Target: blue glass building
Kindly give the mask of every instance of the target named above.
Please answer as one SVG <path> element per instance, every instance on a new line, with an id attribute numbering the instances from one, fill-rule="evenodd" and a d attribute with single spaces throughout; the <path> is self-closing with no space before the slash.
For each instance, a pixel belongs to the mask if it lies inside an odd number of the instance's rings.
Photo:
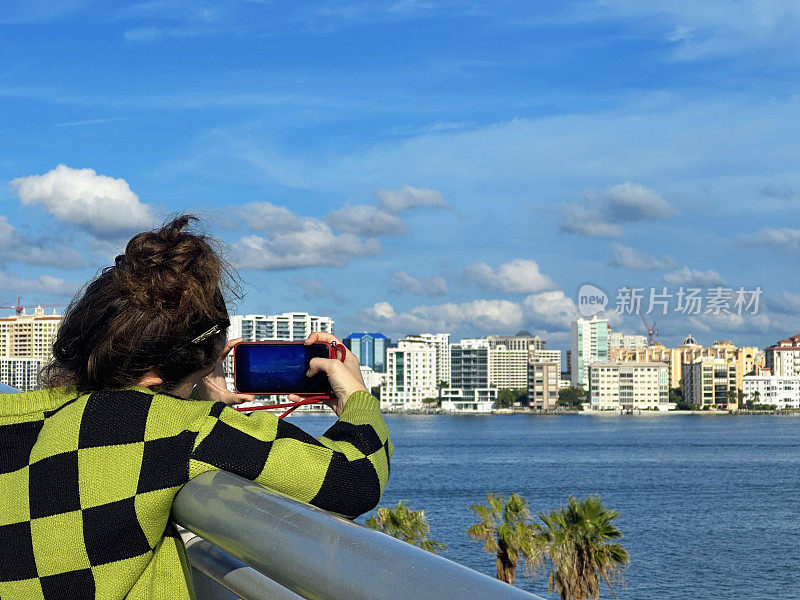
<path id="1" fill-rule="evenodd" d="M 352 333 L 342 340 L 346 347 L 358 358 L 360 365 L 370 367 L 377 372 L 386 372 L 386 365 L 387 349 L 392 341 L 381 333 L 373 332 L 364 332 L 362 333 Z"/>

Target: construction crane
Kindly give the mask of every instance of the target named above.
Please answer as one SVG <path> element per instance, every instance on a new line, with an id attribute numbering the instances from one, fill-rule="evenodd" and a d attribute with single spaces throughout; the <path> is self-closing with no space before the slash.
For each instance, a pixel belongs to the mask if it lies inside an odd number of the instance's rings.
<path id="1" fill-rule="evenodd" d="M 17 297 L 17 304 L 13 306 L 0 306 L 0 309 L 14 309 L 16 316 L 22 315 L 25 308 L 32 308 L 34 309 L 38 307 L 47 308 L 51 308 L 64 307 L 64 304 L 42 304 L 26 305 L 22 305 L 21 302 L 22 297 Z"/>
<path id="2" fill-rule="evenodd" d="M 655 339 L 653 339 L 661 334 L 656 327 L 656 322 L 653 322 L 652 326 L 648 324 L 641 307 L 641 303 L 636 301 L 634 294 L 634 290 L 630 286 L 626 286 L 620 289 L 620 292 L 627 292 L 630 294 L 631 302 L 631 309 L 630 313 L 632 314 L 634 307 L 637 309 L 647 332 L 648 342 L 648 347 L 653 345 Z"/>
<path id="3" fill-rule="evenodd" d="M 648 339 L 648 347 L 653 345 L 654 341 L 654 337 L 659 336 L 660 332 L 656 327 L 656 322 L 653 322 L 652 326 L 649 326 L 647 321 L 645 317 L 640 308 L 639 313 L 641 317 L 647 331 Z"/>

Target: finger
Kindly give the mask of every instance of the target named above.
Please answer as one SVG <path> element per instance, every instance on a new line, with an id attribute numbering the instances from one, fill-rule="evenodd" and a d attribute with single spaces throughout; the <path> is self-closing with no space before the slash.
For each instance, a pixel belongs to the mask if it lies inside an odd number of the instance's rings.
<path id="1" fill-rule="evenodd" d="M 302 397 L 298 395 L 294 394 L 288 394 L 287 399 L 291 402 L 297 402 L 303 399 L 302 398 Z"/>
<path id="2" fill-rule="evenodd" d="M 218 361 L 222 361 L 230 352 L 235 346 L 242 342 L 243 342 L 243 338 L 236 338 L 226 342 L 226 344 L 218 360 Z"/>
<path id="3" fill-rule="evenodd" d="M 306 345 L 311 344 L 317 342 L 335 342 L 339 344 L 343 344 L 337 337 L 332 334 L 325 332 L 312 332 L 308 337 L 305 342 Z"/>
<path id="4" fill-rule="evenodd" d="M 339 360 L 316 357 L 309 360 L 309 368 L 306 373 L 306 377 L 312 377 L 318 373 L 321 372 L 328 374 L 332 373 L 334 369 L 339 368 L 342 364 Z"/>

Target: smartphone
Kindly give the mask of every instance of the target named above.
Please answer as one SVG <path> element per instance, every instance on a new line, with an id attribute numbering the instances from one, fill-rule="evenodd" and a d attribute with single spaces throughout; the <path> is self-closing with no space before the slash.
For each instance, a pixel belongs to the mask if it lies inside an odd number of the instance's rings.
<path id="1" fill-rule="evenodd" d="M 242 342 L 234 347 L 234 384 L 237 392 L 244 393 L 270 395 L 281 394 L 329 394 L 330 386 L 325 373 L 319 373 L 310 378 L 306 376 L 310 360 L 315 357 L 328 358 L 336 358 L 336 349 L 330 344 L 322 342 L 306 345 L 301 341 L 296 342 Z"/>

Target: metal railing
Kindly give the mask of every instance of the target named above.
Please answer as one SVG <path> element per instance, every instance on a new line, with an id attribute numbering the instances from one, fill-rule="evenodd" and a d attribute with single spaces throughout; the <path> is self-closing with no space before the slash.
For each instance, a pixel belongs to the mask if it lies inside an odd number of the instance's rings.
<path id="1" fill-rule="evenodd" d="M 539 597 L 391 537 L 263 488 L 250 481 L 224 471 L 211 471 L 194 478 L 180 490 L 173 505 L 173 517 L 176 522 L 203 539 L 188 540 L 187 547 L 192 568 L 201 573 L 195 580 L 199 600 L 235 598 L 287 600 L 301 598 L 312 600 L 490 600 L 528 600 Z M 214 590 L 207 578 L 220 584 L 222 589 Z"/>

